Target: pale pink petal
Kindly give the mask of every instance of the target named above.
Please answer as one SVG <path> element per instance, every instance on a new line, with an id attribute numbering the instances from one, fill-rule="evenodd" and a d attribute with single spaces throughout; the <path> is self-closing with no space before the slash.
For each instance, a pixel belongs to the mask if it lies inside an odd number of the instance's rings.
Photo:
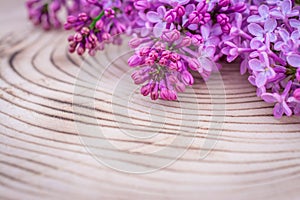
<path id="1" fill-rule="evenodd" d="M 162 31 L 164 30 L 166 26 L 166 22 L 160 22 L 162 23 L 157 23 L 153 28 L 153 32 L 155 37 L 160 37 L 162 35 Z"/>
<path id="2" fill-rule="evenodd" d="M 260 60 L 256 59 L 251 59 L 249 62 L 250 69 L 252 69 L 254 71 L 263 71 L 262 62 Z"/>
<path id="3" fill-rule="evenodd" d="M 282 103 L 282 105 L 284 112 L 287 116 L 291 116 L 292 115 L 292 111 L 289 107 L 285 101 Z"/>
<path id="4" fill-rule="evenodd" d="M 281 118 L 284 112 L 284 110 L 282 104 L 278 103 L 277 103 L 274 108 L 273 113 L 275 118 Z"/>
<path id="5" fill-rule="evenodd" d="M 256 82 L 257 87 L 259 87 L 259 88 L 265 85 L 267 81 L 267 79 L 265 75 L 266 74 L 262 72 L 260 73 L 256 76 L 255 84 Z"/>
<path id="6" fill-rule="evenodd" d="M 287 61 L 291 66 L 296 67 L 298 67 L 296 68 L 300 67 L 300 55 L 296 54 L 292 54 L 287 56 Z"/>
<path id="7" fill-rule="evenodd" d="M 203 57 L 202 57 L 197 60 L 199 61 L 201 68 L 202 68 L 206 71 L 207 71 L 211 72 L 213 68 L 214 68 L 216 67 L 214 62 L 207 58 Z"/>
<path id="8" fill-rule="evenodd" d="M 161 19 L 164 18 L 166 11 L 166 10 L 165 6 L 161 6 L 157 8 L 157 12 L 159 16 Z"/>
<path id="9" fill-rule="evenodd" d="M 147 19 L 152 23 L 156 23 L 161 21 L 161 20 L 157 12 L 151 11 L 150 10 L 147 14 Z"/>
<path id="10" fill-rule="evenodd" d="M 261 26 L 255 23 L 251 23 L 248 25 L 248 29 L 251 34 L 258 37 L 262 37 L 263 35 L 264 30 L 263 30 Z"/>
<path id="11" fill-rule="evenodd" d="M 247 18 L 247 20 L 248 23 L 255 23 L 263 21 L 261 20 L 263 19 L 259 16 L 257 15 L 253 15 Z"/>
<path id="12" fill-rule="evenodd" d="M 265 102 L 269 103 L 273 103 L 277 102 L 277 100 L 274 96 L 274 94 L 269 93 L 265 93 L 261 95 L 261 97 Z"/>
<path id="13" fill-rule="evenodd" d="M 277 10 L 272 10 L 274 11 L 270 12 L 270 15 L 276 18 L 277 19 L 283 19 L 284 17 L 281 12 Z"/>
<path id="14" fill-rule="evenodd" d="M 267 18 L 269 14 L 269 7 L 265 5 L 261 5 L 260 7 L 259 5 L 258 11 L 261 17 L 262 16 L 263 18 Z"/>
<path id="15" fill-rule="evenodd" d="M 205 25 L 201 26 L 201 34 L 204 40 L 208 39 L 210 33 L 210 29 L 209 25 Z"/>
<path id="16" fill-rule="evenodd" d="M 282 2 L 284 3 L 281 4 L 282 9 L 282 13 L 284 13 L 285 14 L 290 12 L 292 8 L 292 5 L 290 0 L 286 0 Z"/>
<path id="17" fill-rule="evenodd" d="M 266 20 L 264 26 L 265 31 L 270 32 L 274 31 L 274 30 L 277 26 L 277 22 L 274 18 L 270 18 Z"/>
<path id="18" fill-rule="evenodd" d="M 213 58 L 214 57 L 215 51 L 216 50 L 215 46 L 207 46 L 204 50 L 206 55 L 208 56 L 206 57 Z"/>
<path id="19" fill-rule="evenodd" d="M 296 28 L 300 28 L 300 21 L 296 19 L 290 19 L 289 22 L 292 27 Z"/>

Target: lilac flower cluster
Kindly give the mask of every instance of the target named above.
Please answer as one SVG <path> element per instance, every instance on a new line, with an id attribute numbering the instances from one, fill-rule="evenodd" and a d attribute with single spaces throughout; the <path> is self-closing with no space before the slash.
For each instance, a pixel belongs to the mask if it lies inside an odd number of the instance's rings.
<path id="1" fill-rule="evenodd" d="M 220 46 L 219 45 L 222 35 L 228 35 L 232 26 L 230 20 L 229 16 L 235 13 L 242 13 L 246 11 L 246 5 L 243 1 L 239 2 L 227 0 L 216 0 L 212 1 L 198 0 L 174 0 L 170 1 L 162 0 L 157 1 L 137 0 L 133 2 L 138 14 L 135 21 L 132 25 L 132 29 L 136 37 L 130 42 L 130 46 L 137 49 L 142 45 L 142 50 L 148 49 L 152 52 L 153 47 L 159 46 L 158 57 L 147 56 L 141 55 L 141 51 L 136 51 L 136 54 L 130 58 L 128 64 L 133 67 L 139 66 L 139 69 L 134 73 L 133 78 L 136 84 L 144 84 L 140 91 L 144 95 L 150 94 L 151 98 L 154 99 L 159 96 L 163 99 L 170 100 L 175 100 L 177 96 L 177 92 L 183 92 L 185 87 L 193 84 L 193 78 L 190 71 L 195 71 L 199 72 L 203 79 L 207 80 L 212 72 L 219 69 L 220 65 L 215 63 L 222 55 Z M 153 70 L 163 72 L 163 76 L 153 76 Z M 176 55 L 179 59 L 175 61 L 171 55 Z M 165 91 L 170 92 L 172 98 L 167 95 Z M 152 92 L 160 94 L 152 96 Z M 154 84 L 158 87 L 149 87 Z M 147 87 L 147 92 L 144 91 Z"/>
<path id="2" fill-rule="evenodd" d="M 288 116 L 300 114 L 300 100 L 299 96 L 300 80 L 300 29 L 299 12 L 300 8 L 290 0 L 276 1 L 269 0 L 265 1 L 260 1 L 255 5 L 251 5 L 249 12 L 244 16 L 238 14 L 233 20 L 235 22 L 228 36 L 224 36 L 222 47 L 222 51 L 227 57 L 228 63 L 239 57 L 241 61 L 241 72 L 243 75 L 247 71 L 250 73 L 249 80 L 251 84 L 257 87 L 257 95 L 265 101 L 269 103 L 275 103 L 274 112 L 274 116 L 279 118 L 284 114 Z"/>
<path id="3" fill-rule="evenodd" d="M 104 0 L 86 0 L 84 10 L 84 12 L 81 12 L 76 15 L 69 15 L 67 18 L 67 22 L 63 25 L 66 30 L 74 29 L 77 32 L 73 35 L 69 36 L 69 50 L 71 53 L 76 51 L 80 56 L 87 50 L 90 55 L 95 55 L 96 50 L 103 50 L 105 44 L 110 43 L 116 44 L 120 44 L 121 42 L 120 34 L 124 33 L 129 25 L 130 21 L 130 16 L 132 9 L 132 1 L 124 1 L 118 0 L 114 1 Z"/>
<path id="4" fill-rule="evenodd" d="M 129 34 L 133 37 L 128 45 L 136 51 L 128 60 L 129 66 L 135 68 L 132 78 L 135 84 L 142 84 L 141 94 L 155 100 L 159 98 L 166 100 L 176 100 L 179 92 L 183 92 L 187 86 L 191 86 L 194 82 L 193 71 L 200 74 L 205 81 L 209 78 L 212 72 L 221 69 L 220 60 L 230 62 L 240 62 L 240 68 L 241 74 L 249 73 L 249 83 L 257 87 L 257 95 L 266 102 L 275 104 L 274 111 L 274 116 L 278 118 L 284 114 L 288 116 L 300 114 L 300 7 L 295 0 L 255 0 L 251 1 L 241 0 L 104 0 L 26 0 L 30 19 L 36 24 L 42 24 L 45 29 L 61 26 L 57 14 L 61 8 L 66 8 L 68 16 L 63 28 L 76 31 L 69 38 L 69 51 L 82 55 L 86 52 L 94 56 L 97 50 L 103 50 L 106 43 L 121 44 L 120 34 L 125 33 Z"/>
<path id="5" fill-rule="evenodd" d="M 26 5 L 28 9 L 28 16 L 31 21 L 36 25 L 42 25 L 42 26 L 45 30 L 49 30 L 52 27 L 56 28 L 60 28 L 61 26 L 61 22 L 58 16 L 61 10 L 65 9 L 68 14 L 76 13 L 77 12 L 82 9 L 82 4 L 83 0 L 74 0 L 70 1 L 64 0 L 27 0 Z"/>
<path id="6" fill-rule="evenodd" d="M 144 39 L 136 38 L 130 41 L 130 46 L 134 48 L 142 42 L 144 45 L 136 51 L 136 54 L 131 57 L 128 61 L 129 66 L 134 67 L 138 66 L 141 68 L 132 74 L 132 78 L 136 84 L 142 84 L 147 82 L 141 89 L 141 93 L 145 96 L 150 95 L 152 100 L 155 100 L 159 97 L 165 100 L 177 100 L 177 92 L 183 92 L 186 86 L 191 85 L 194 83 L 193 77 L 188 70 L 191 62 L 189 61 L 188 57 L 183 54 L 178 53 L 176 49 L 188 46 L 192 42 L 189 37 L 181 39 L 179 31 L 175 30 L 167 30 L 162 33 L 159 42 L 154 42 L 149 38 Z"/>

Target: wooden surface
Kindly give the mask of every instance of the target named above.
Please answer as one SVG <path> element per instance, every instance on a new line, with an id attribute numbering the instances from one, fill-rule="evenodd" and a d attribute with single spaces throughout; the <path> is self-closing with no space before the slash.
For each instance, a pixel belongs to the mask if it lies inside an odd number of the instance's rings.
<path id="1" fill-rule="evenodd" d="M 120 77 L 128 72 L 125 56 L 118 57 L 127 52 L 126 45 L 119 47 L 109 47 L 106 51 L 95 58 L 89 58 L 85 61 L 75 55 L 68 55 L 66 48 L 66 34 L 62 32 L 44 32 L 33 28 L 24 18 L 25 14 L 21 4 L 16 1 L 9 3 L 3 0 L 1 4 L 0 74 L 0 199 L 222 199 L 300 199 L 300 133 L 299 118 L 294 117 L 277 120 L 272 117 L 272 106 L 260 101 L 255 95 L 255 90 L 248 82 L 246 76 L 240 76 L 237 65 L 226 65 L 222 71 L 222 81 L 213 78 L 210 86 L 205 86 L 199 79 L 195 86 L 180 97 L 181 101 L 172 103 L 157 101 L 152 108 L 149 100 L 138 95 L 136 88 L 130 79 Z M 148 138 L 139 138 L 124 134 L 122 130 L 128 131 L 136 136 L 140 134 Z M 109 141 L 113 148 L 103 148 L 101 141 Z M 188 142 L 192 141 L 192 145 L 184 143 L 174 143 L 176 137 Z M 172 149 L 168 154 L 156 154 L 163 148 Z M 176 160 L 173 154 L 176 150 L 184 155 Z M 213 105 L 220 105 L 226 101 L 225 108 Z M 189 127 L 190 134 L 185 130 L 180 127 Z M 224 83 L 225 94 L 221 91 Z M 144 172 L 139 175 L 132 172 Z M 125 91 L 130 91 L 130 97 Z M 206 154 L 201 158 L 201 152 Z M 163 169 L 163 164 L 169 165 Z M 153 172 L 143 173 L 148 170 Z M 132 173 L 118 172 L 127 171 Z"/>

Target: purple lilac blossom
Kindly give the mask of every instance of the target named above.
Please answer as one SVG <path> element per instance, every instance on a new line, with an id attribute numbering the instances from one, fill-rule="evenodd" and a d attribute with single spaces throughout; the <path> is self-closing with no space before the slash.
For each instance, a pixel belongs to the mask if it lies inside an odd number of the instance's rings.
<path id="1" fill-rule="evenodd" d="M 299 11 L 293 1 L 289 0 L 277 1 L 270 0 L 266 1 L 259 1 L 255 4 L 251 6 L 250 12 L 242 18 L 238 25 L 232 22 L 232 30 L 221 45 L 221 50 L 226 56 L 229 62 L 239 59 L 241 63 L 241 73 L 249 72 L 249 80 L 251 84 L 257 87 L 257 95 L 262 98 L 265 102 L 275 104 L 273 115 L 278 119 L 284 114 L 288 116 L 300 114 L 300 100 L 299 102 L 300 86 L 300 32 Z"/>
<path id="2" fill-rule="evenodd" d="M 134 49 L 136 53 L 128 59 L 129 67 L 133 67 L 137 70 L 131 75 L 135 84 L 142 84 L 141 91 L 142 95 L 148 96 L 152 99 L 176 100 L 179 92 L 183 92 L 187 86 L 193 85 L 194 81 L 192 70 L 198 72 L 205 81 L 209 79 L 211 72 L 220 69 L 218 61 L 223 58 L 230 62 L 239 61 L 241 74 L 249 73 L 249 82 L 257 88 L 257 96 L 261 97 L 264 101 L 275 105 L 273 114 L 278 119 L 284 114 L 288 116 L 293 114 L 300 115 L 300 15 L 299 8 L 293 0 L 256 0 L 252 1 L 240 0 L 146 0 L 72 0 L 70 5 L 66 0 L 27 0 L 29 17 L 36 25 L 40 24 L 46 29 L 53 27 L 58 28 L 61 24 L 57 13 L 64 7 L 69 15 L 63 27 L 67 30 L 75 30 L 74 34 L 69 37 L 69 52 L 77 52 L 80 56 L 86 52 L 94 56 L 97 50 L 103 50 L 106 43 L 120 44 L 120 34 L 125 33 L 133 34 L 134 38 L 129 42 L 129 46 Z"/>
<path id="3" fill-rule="evenodd" d="M 48 30 L 52 28 L 60 28 L 61 26 L 61 21 L 58 16 L 62 9 L 66 9 L 66 13 L 70 14 L 75 13 L 82 9 L 84 4 L 84 0 L 73 0 L 69 1 L 65 0 L 26 0 L 26 4 L 28 11 L 28 15 L 29 19 L 33 22 L 34 25 L 40 25 L 46 30 Z"/>

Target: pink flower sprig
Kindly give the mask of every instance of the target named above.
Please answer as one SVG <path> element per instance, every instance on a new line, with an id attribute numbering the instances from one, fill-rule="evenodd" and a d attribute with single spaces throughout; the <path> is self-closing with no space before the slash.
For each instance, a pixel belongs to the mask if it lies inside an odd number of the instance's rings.
<path id="1" fill-rule="evenodd" d="M 130 46 L 138 49 L 142 43 L 143 49 L 152 49 L 153 45 L 162 44 L 164 48 L 169 47 L 162 52 L 171 51 L 181 58 L 175 62 L 170 62 L 169 57 L 162 56 L 155 50 L 158 54 L 158 58 L 157 62 L 149 62 L 149 56 L 140 56 L 139 50 L 129 61 L 130 66 L 141 67 L 133 75 L 134 82 L 140 84 L 148 81 L 148 83 L 142 87 L 141 93 L 146 96 L 152 92 L 145 92 L 145 88 L 156 91 L 158 94 L 162 93 L 162 95 L 154 95 L 154 97 L 160 97 L 166 100 L 174 100 L 174 98 L 165 98 L 165 91 L 172 91 L 171 93 L 183 92 L 185 87 L 193 84 L 193 81 L 187 82 L 182 80 L 192 77 L 190 71 L 198 71 L 204 80 L 208 80 L 212 72 L 219 69 L 220 65 L 216 63 L 223 55 L 220 47 L 221 37 L 230 33 L 232 18 L 235 13 L 243 13 L 247 11 L 247 7 L 244 1 L 237 2 L 228 0 L 216 1 L 208 1 L 180 0 L 166 1 L 164 0 L 158 1 L 136 0 L 134 5 L 138 12 L 135 22 L 132 25 L 132 29 L 137 38 L 131 41 Z M 152 70 L 144 70 L 147 69 L 158 69 L 167 72 L 162 81 L 154 79 Z M 153 82 L 157 84 L 159 88 L 163 88 L 163 92 L 159 89 L 150 86 Z M 172 73 L 171 84 L 168 77 Z M 153 100 L 157 99 L 150 95 Z M 176 82 L 173 81 L 176 76 Z"/>
<path id="2" fill-rule="evenodd" d="M 128 59 L 129 66 L 135 68 L 132 78 L 134 83 L 142 85 L 141 94 L 155 100 L 159 98 L 166 100 L 177 100 L 179 92 L 183 92 L 189 86 L 193 85 L 194 79 L 192 71 L 198 72 L 204 80 L 208 80 L 213 71 L 221 69 L 221 65 L 217 62 L 221 59 L 231 62 L 239 61 L 241 74 L 249 73 L 249 82 L 257 88 L 257 96 L 261 97 L 265 102 L 274 104 L 274 115 L 277 119 L 284 115 L 300 115 L 300 10 L 299 1 L 289 0 L 255 0 L 251 1 L 239 0 L 135 0 L 27 0 L 26 4 L 28 9 L 29 17 L 35 25 L 42 25 L 44 29 L 57 28 L 61 25 L 58 15 L 63 8 L 69 13 L 64 28 L 75 32 L 68 38 L 70 53 L 76 52 L 80 55 L 87 53 L 93 55 L 104 48 L 107 43 L 120 44 L 122 41 L 120 35 L 126 33 L 134 36 L 128 45 L 135 50 L 135 54 Z"/>
<path id="3" fill-rule="evenodd" d="M 249 72 L 249 82 L 257 88 L 257 96 L 261 97 L 266 102 L 275 104 L 273 113 L 276 118 L 281 118 L 284 114 L 290 116 L 293 114 L 300 115 L 300 103 L 299 98 L 300 78 L 300 17 L 299 6 L 297 6 L 290 0 L 276 1 L 269 0 L 265 1 L 260 1 L 251 6 L 250 14 L 245 16 L 237 15 L 235 19 L 231 19 L 235 22 L 228 37 L 224 37 L 224 42 L 221 44 L 222 52 L 226 55 L 228 63 L 238 58 L 241 58 L 241 74 Z"/>
<path id="4" fill-rule="evenodd" d="M 32 21 L 34 25 L 40 25 L 46 30 L 48 30 L 52 28 L 60 28 L 61 26 L 61 22 L 58 16 L 60 12 L 64 9 L 69 14 L 75 13 L 82 9 L 82 5 L 84 0 L 74 0 L 70 1 L 62 0 L 26 0 L 26 4 L 28 11 L 28 16 L 31 21 Z"/>
<path id="5" fill-rule="evenodd" d="M 177 100 L 177 92 L 184 92 L 186 86 L 191 86 L 194 82 L 193 77 L 189 71 L 191 68 L 190 62 L 188 56 L 185 55 L 178 51 L 178 47 L 188 46 L 191 42 L 191 38 L 180 38 L 179 32 L 175 30 L 165 30 L 159 40 L 154 40 L 150 38 L 146 39 L 135 38 L 131 40 L 130 45 L 133 48 L 137 48 L 135 55 L 129 58 L 128 63 L 130 67 L 139 67 L 132 75 L 135 84 L 144 84 L 141 89 L 141 94 L 145 96 L 150 95 L 151 99 L 155 100 L 159 98 L 166 100 Z"/>
<path id="6" fill-rule="evenodd" d="M 129 11 L 125 12 L 122 10 L 123 6 L 129 9 L 131 2 L 122 3 L 121 1 L 107 1 L 87 0 L 86 3 L 85 12 L 82 12 L 76 15 L 69 15 L 65 24 L 64 27 L 67 31 L 72 29 L 76 31 L 76 33 L 68 37 L 69 43 L 69 51 L 72 53 L 76 51 L 79 55 L 83 55 L 87 50 L 90 55 L 95 55 L 97 50 L 103 50 L 106 43 L 120 44 L 121 42 L 120 34 L 124 33 L 130 21 L 129 16 Z"/>

